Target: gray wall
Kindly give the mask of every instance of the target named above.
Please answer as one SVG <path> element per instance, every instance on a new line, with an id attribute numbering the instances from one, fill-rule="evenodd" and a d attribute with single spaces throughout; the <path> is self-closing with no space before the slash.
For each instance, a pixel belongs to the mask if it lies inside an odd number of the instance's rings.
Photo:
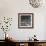
<path id="1" fill-rule="evenodd" d="M 46 34 L 45 32 L 46 30 L 45 26 L 46 28 L 45 23 L 46 25 L 45 21 L 46 15 L 45 17 L 46 13 L 46 5 L 43 5 L 43 7 L 35 8 L 34 8 L 29 4 L 29 0 L 0 0 L 0 20 L 1 18 L 1 21 L 4 16 L 8 17 L 12 17 L 13 19 L 11 29 L 7 32 L 11 38 L 12 37 L 14 38 L 12 39 L 21 40 L 28 40 L 30 36 L 31 38 L 35 33 L 37 35 L 37 39 L 41 40 L 45 40 L 44 39 L 46 40 L 46 37 L 45 39 L 46 35 L 45 37 Z M 34 28 L 32 29 L 18 29 L 18 13 L 34 13 Z M 2 30 L 0 28 L 0 39 L 4 39 L 4 35 L 3 37 L 4 34 Z"/>

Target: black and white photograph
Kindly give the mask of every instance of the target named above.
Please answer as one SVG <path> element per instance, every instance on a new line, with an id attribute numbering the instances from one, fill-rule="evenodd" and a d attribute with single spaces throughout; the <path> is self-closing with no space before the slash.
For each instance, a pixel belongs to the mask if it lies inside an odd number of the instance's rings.
<path id="1" fill-rule="evenodd" d="M 21 28 L 32 28 L 33 26 L 33 13 L 18 13 L 18 27 Z"/>

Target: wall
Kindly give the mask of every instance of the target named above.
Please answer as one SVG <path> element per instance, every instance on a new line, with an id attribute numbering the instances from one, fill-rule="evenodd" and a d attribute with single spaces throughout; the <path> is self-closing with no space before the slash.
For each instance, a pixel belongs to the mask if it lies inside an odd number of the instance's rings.
<path id="1" fill-rule="evenodd" d="M 10 31 L 8 31 L 8 33 L 10 36 L 11 37 L 14 39 L 19 40 L 26 40 L 30 38 L 28 37 L 32 37 L 35 33 L 37 35 L 37 39 L 42 40 L 46 40 L 45 37 L 45 33 L 46 35 L 45 30 L 45 23 L 44 19 L 45 21 L 46 10 L 46 6 L 44 4 L 43 7 L 38 8 L 34 8 L 30 5 L 28 0 L 0 0 L 0 20 L 2 16 L 3 19 L 4 16 L 8 17 L 12 17 L 13 19 L 12 25 L 10 29 Z M 32 29 L 18 29 L 18 13 L 34 13 L 34 28 Z M 3 31 L 0 31 L 0 36 L 1 34 L 0 39 L 4 39 L 5 38 L 1 36 L 4 35 Z M 3 34 L 2 35 L 2 33 L 3 33 Z"/>

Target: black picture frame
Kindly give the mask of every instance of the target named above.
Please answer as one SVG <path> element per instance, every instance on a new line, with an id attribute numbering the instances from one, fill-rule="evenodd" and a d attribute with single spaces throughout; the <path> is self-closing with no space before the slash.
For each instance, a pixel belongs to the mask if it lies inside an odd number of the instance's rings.
<path id="1" fill-rule="evenodd" d="M 33 28 L 34 26 L 34 14 L 32 13 L 18 13 L 18 28 Z"/>

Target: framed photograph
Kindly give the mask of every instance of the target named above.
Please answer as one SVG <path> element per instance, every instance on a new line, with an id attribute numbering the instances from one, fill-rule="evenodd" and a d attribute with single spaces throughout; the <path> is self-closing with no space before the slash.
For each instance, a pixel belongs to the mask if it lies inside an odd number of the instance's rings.
<path id="1" fill-rule="evenodd" d="M 34 21 L 33 23 L 34 16 L 33 18 L 33 13 L 18 13 L 18 28 L 33 28 L 33 25 Z"/>

